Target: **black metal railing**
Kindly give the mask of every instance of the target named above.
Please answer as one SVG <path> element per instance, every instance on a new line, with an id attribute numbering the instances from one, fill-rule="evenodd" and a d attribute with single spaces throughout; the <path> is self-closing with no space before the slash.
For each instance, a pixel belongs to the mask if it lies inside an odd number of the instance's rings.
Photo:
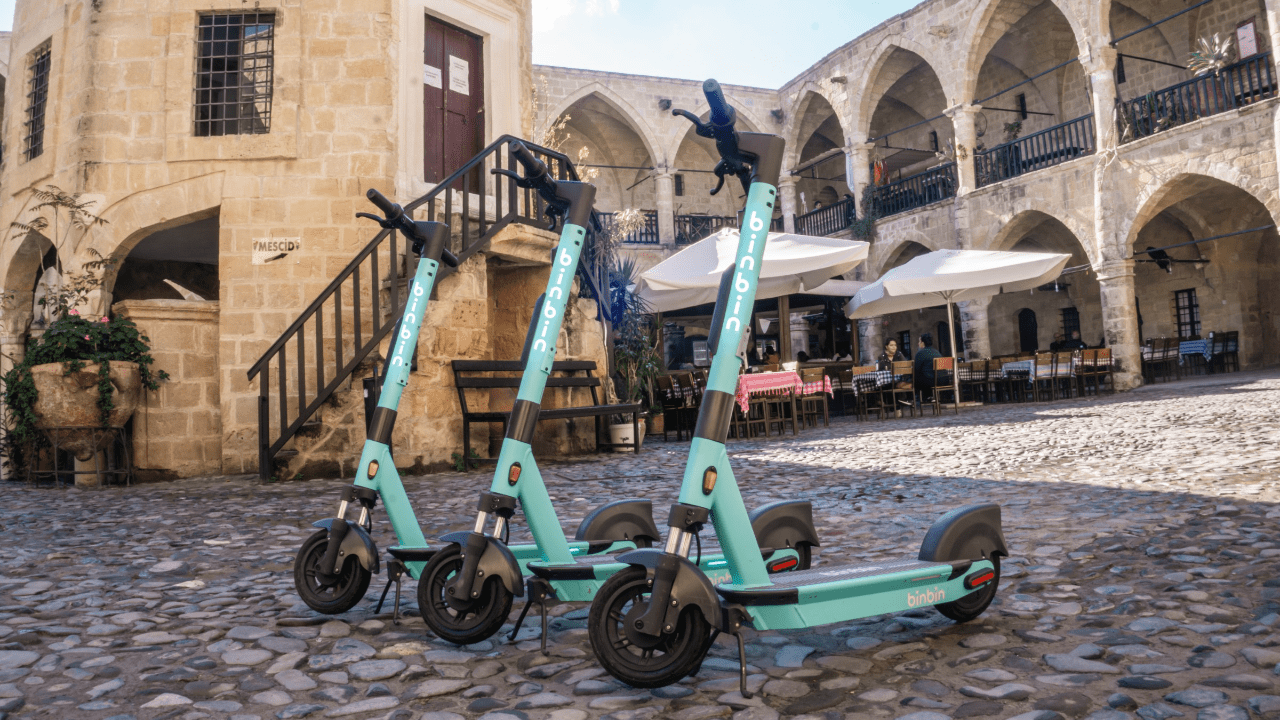
<path id="1" fill-rule="evenodd" d="M 644 220 L 644 225 L 622 237 L 620 242 L 634 244 L 657 244 L 660 243 L 657 212 L 645 211 L 640 213 Z M 599 212 L 598 216 L 604 233 L 611 231 L 616 221 L 617 213 L 609 212 Z"/>
<path id="2" fill-rule="evenodd" d="M 392 330 L 404 312 L 408 284 L 416 268 L 406 242 L 395 231 L 382 230 L 366 245 L 250 368 L 248 379 L 258 378 L 259 472 L 264 481 L 270 477 L 275 458 L 290 440 Z M 491 175 L 491 168 L 518 169 L 516 159 L 505 150 L 512 137 L 503 135 L 425 195 L 404 206 L 415 218 L 447 222 L 451 229 L 450 248 L 462 263 L 488 247 L 490 240 L 503 228 L 513 223 L 547 227 L 541 198 L 534 192 L 517 188 L 514 180 Z M 601 263 L 587 262 L 599 224 L 593 217 L 581 266 L 585 296 L 599 297 Z M 568 156 L 522 141 L 559 179 L 579 179 Z M 450 268 L 442 267 L 437 282 L 453 272 Z"/>
<path id="3" fill-rule="evenodd" d="M 707 237 L 726 227 L 731 228 L 739 228 L 739 222 L 737 216 L 691 215 L 678 215 L 674 217 L 676 245 L 681 246 L 691 244 Z"/>
<path id="4" fill-rule="evenodd" d="M 1081 156 L 1092 154 L 1096 149 L 1093 115 L 1089 114 L 975 154 L 975 167 L 978 187 L 984 186 L 1041 169 L 1048 168 Z"/>
<path id="5" fill-rule="evenodd" d="M 1251 57 L 1227 67 L 1217 73 L 1199 77 L 1120 103 L 1117 120 L 1121 143 L 1127 142 L 1275 96 L 1276 84 L 1269 51 Z"/>
<path id="6" fill-rule="evenodd" d="M 853 198 L 847 197 L 833 204 L 810 211 L 795 218 L 795 228 L 797 233 L 813 236 L 825 236 L 849 228 L 856 219 L 856 211 Z"/>
<path id="7" fill-rule="evenodd" d="M 876 188 L 875 195 L 876 204 L 880 217 L 885 217 L 920 207 L 955 196 L 957 184 L 955 163 L 948 163 Z"/>

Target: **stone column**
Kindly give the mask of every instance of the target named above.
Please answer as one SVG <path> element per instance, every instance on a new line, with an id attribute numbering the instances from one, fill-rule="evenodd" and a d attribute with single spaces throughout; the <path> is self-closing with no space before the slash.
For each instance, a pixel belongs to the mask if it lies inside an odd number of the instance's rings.
<path id="1" fill-rule="evenodd" d="M 795 231 L 795 220 L 797 201 L 796 188 L 799 180 L 795 176 L 785 175 L 780 179 L 778 188 L 780 201 L 780 206 L 783 219 L 784 231 L 790 233 Z"/>
<path id="2" fill-rule="evenodd" d="M 884 342 L 883 335 L 884 319 L 880 317 L 856 320 L 859 339 L 861 364 L 867 365 L 875 363 L 880 353 Z"/>
<path id="3" fill-rule="evenodd" d="M 1272 61 L 1279 69 L 1280 67 L 1280 47 L 1280 5 L 1280 0 L 1264 0 L 1264 12 L 1265 20 L 1269 33 L 1268 42 L 1269 48 L 1272 52 Z"/>
<path id="4" fill-rule="evenodd" d="M 1114 364 L 1114 379 L 1117 389 L 1131 389 L 1142 384 L 1140 347 L 1139 346 L 1135 288 L 1134 261 L 1130 260 L 1106 261 L 1095 268 L 1101 287 L 1101 301 L 1104 332 L 1107 345 L 1111 350 Z"/>
<path id="5" fill-rule="evenodd" d="M 674 198 L 674 174 L 668 171 L 661 171 L 655 176 L 659 239 L 662 244 L 670 245 L 675 243 Z"/>
<path id="6" fill-rule="evenodd" d="M 952 120 L 955 138 L 954 145 L 958 181 L 957 196 L 963 196 L 976 189 L 977 183 L 973 149 L 977 143 L 975 116 L 981 110 L 981 106 L 973 105 L 959 105 L 944 111 Z"/>
<path id="7" fill-rule="evenodd" d="M 859 217 L 863 216 L 862 197 L 865 187 L 869 186 L 872 181 L 870 165 L 875 146 L 872 142 L 847 146 L 845 149 L 846 157 L 846 177 L 856 204 Z"/>
<path id="8" fill-rule="evenodd" d="M 965 359 L 970 360 L 982 359 L 991 357 L 988 311 L 991 301 L 990 297 L 957 303 L 958 316 L 962 329 L 965 351 Z"/>
<path id="9" fill-rule="evenodd" d="M 1101 41 L 1096 41 L 1090 57 L 1081 59 L 1090 82 L 1094 115 L 1095 135 L 1098 153 L 1102 154 L 1108 151 L 1114 151 L 1119 141 L 1116 122 L 1115 107 L 1118 94 L 1115 77 L 1117 50 Z"/>

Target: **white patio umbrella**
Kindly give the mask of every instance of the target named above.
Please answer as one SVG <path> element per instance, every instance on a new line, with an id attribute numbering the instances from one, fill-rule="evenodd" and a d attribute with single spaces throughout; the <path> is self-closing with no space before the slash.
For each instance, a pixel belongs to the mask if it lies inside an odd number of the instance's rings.
<path id="1" fill-rule="evenodd" d="M 1069 258 L 1070 254 L 959 250 L 940 250 L 917 257 L 885 274 L 856 293 L 846 305 L 846 314 L 854 320 L 934 306 L 946 302 L 953 361 L 953 380 L 957 409 L 959 405 L 958 374 L 952 303 L 983 298 L 1006 292 L 1017 292 L 1034 288 L 1057 279 Z"/>
<path id="2" fill-rule="evenodd" d="M 764 253 L 756 299 L 766 299 L 803 292 L 817 292 L 839 296 L 852 295 L 860 286 L 845 282 L 829 282 L 832 277 L 850 271 L 867 256 L 869 245 L 865 242 L 786 233 L 770 233 Z M 666 312 L 716 301 L 721 274 L 736 261 L 739 230 L 726 228 L 686 248 L 641 274 L 635 290 L 653 312 Z"/>

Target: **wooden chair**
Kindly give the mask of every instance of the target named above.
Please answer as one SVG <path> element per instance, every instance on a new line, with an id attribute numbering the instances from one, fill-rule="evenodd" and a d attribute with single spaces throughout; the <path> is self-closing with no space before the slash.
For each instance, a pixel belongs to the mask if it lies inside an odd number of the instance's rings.
<path id="1" fill-rule="evenodd" d="M 1112 352 L 1110 348 L 1099 348 L 1096 352 L 1094 367 L 1095 382 L 1099 384 L 1099 390 L 1101 383 L 1105 380 L 1108 386 L 1110 393 L 1114 394 L 1115 388 L 1113 378 L 1114 363 L 1112 357 Z"/>
<path id="2" fill-rule="evenodd" d="M 950 393 L 955 413 L 958 414 L 960 399 L 956 392 L 955 378 L 955 359 L 951 357 L 937 357 L 933 361 L 935 384 L 933 390 L 933 411 L 934 415 L 940 414 L 943 401 L 943 393 Z"/>
<path id="3" fill-rule="evenodd" d="M 1055 380 L 1053 370 L 1054 358 L 1052 353 L 1041 353 L 1036 355 L 1032 377 L 1032 394 L 1036 402 L 1055 399 L 1054 392 Z"/>
<path id="4" fill-rule="evenodd" d="M 696 369 L 691 372 L 694 387 L 699 403 L 706 390 L 708 379 L 708 371 L 705 369 Z"/>
<path id="5" fill-rule="evenodd" d="M 982 360 L 967 362 L 961 362 L 959 367 L 961 391 L 962 395 L 967 391 L 974 402 L 981 402 L 986 403 L 988 383 L 987 382 L 989 361 Z"/>
<path id="6" fill-rule="evenodd" d="M 1071 351 L 1054 352 L 1054 389 L 1058 398 L 1064 398 L 1068 399 L 1074 396 L 1075 392 L 1076 380 L 1074 373 L 1074 367 L 1076 359 L 1075 352 Z"/>
<path id="7" fill-rule="evenodd" d="M 1230 372 L 1238 372 L 1240 368 L 1238 353 L 1239 349 L 1238 331 L 1230 331 L 1223 334 L 1224 338 L 1223 361 L 1224 370 Z"/>
<path id="8" fill-rule="evenodd" d="M 686 405 L 696 409 L 699 405 L 701 396 L 697 391 L 691 372 L 680 372 L 673 375 L 677 387 L 686 402 Z"/>
<path id="9" fill-rule="evenodd" d="M 1145 379 L 1154 384 L 1158 378 L 1163 378 L 1165 382 L 1170 381 L 1171 376 L 1180 378 L 1178 347 L 1177 338 L 1153 338 L 1148 341 L 1147 350 L 1144 354 L 1143 365 L 1143 374 Z"/>
<path id="10" fill-rule="evenodd" d="M 780 371 L 780 364 L 767 364 L 759 366 L 761 372 L 776 372 Z"/>
<path id="11" fill-rule="evenodd" d="M 917 408 L 914 384 L 914 366 L 911 360 L 906 361 L 896 361 L 892 363 L 893 381 L 889 389 L 884 391 L 883 395 L 887 396 L 890 411 L 895 413 L 907 409 L 914 418 Z M 882 411 L 882 418 L 886 415 Z"/>
<path id="12" fill-rule="evenodd" d="M 1075 365 L 1073 369 L 1073 375 L 1078 396 L 1083 397 L 1088 394 L 1088 386 L 1091 379 L 1096 381 L 1097 364 L 1097 349 L 1083 349 L 1078 352 Z M 1093 395 L 1098 395 L 1098 388 L 1095 381 Z"/>
<path id="13" fill-rule="evenodd" d="M 816 428 L 819 414 L 825 427 L 829 427 L 829 409 L 828 396 L 824 388 L 825 384 L 825 369 L 820 366 L 810 368 L 803 368 L 799 371 L 803 385 L 816 385 L 816 389 L 801 393 L 798 398 L 800 419 L 804 425 Z"/>
<path id="14" fill-rule="evenodd" d="M 855 377 L 872 373 L 876 371 L 876 365 L 854 367 L 847 371 L 848 383 L 844 391 L 853 396 L 857 415 L 861 419 L 868 420 L 871 413 L 875 413 L 883 420 L 885 416 L 884 392 L 876 388 L 860 387 L 856 384 Z"/>
<path id="15" fill-rule="evenodd" d="M 665 443 L 669 432 L 674 431 L 679 441 L 684 439 L 683 435 L 686 431 L 692 437 L 694 415 L 675 385 L 674 379 L 669 375 L 660 375 L 655 378 L 658 398 L 663 412 L 664 424 L 663 438 Z"/>

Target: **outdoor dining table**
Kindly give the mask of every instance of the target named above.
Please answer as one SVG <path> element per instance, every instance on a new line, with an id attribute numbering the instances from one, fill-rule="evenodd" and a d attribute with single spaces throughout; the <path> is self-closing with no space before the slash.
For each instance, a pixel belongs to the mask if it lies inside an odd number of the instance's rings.
<path id="1" fill-rule="evenodd" d="M 856 395 L 873 392 L 889 387 L 894 383 L 894 377 L 891 370 L 878 370 L 856 375 L 851 378 L 852 386 L 851 390 Z"/>
<path id="2" fill-rule="evenodd" d="M 1001 370 L 1003 377 L 1008 378 L 1016 376 L 1029 377 L 1035 369 L 1035 361 L 1032 359 L 1017 361 L 1007 362 L 1002 365 Z"/>
<path id="3" fill-rule="evenodd" d="M 735 398 L 739 407 L 744 413 L 748 412 L 750 398 L 754 396 L 773 395 L 790 395 L 794 397 L 801 395 L 822 392 L 833 395 L 833 390 L 829 378 L 824 375 L 822 382 L 803 383 L 799 373 L 792 371 L 778 371 L 780 372 L 740 374 Z"/>
<path id="4" fill-rule="evenodd" d="M 1207 363 L 1211 358 L 1210 344 L 1208 340 L 1200 339 L 1202 340 L 1181 341 L 1179 345 L 1179 363 L 1184 364 L 1183 356 L 1192 355 L 1202 355 L 1205 359 Z"/>

